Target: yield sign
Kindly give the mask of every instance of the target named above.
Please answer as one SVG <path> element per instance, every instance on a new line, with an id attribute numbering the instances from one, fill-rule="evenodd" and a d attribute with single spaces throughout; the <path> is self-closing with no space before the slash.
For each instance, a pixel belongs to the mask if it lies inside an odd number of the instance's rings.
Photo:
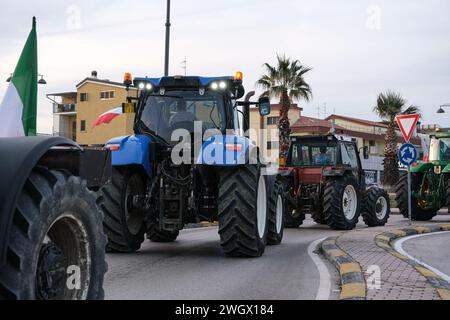
<path id="1" fill-rule="evenodd" d="M 411 114 L 413 115 L 409 115 L 397 116 L 396 119 L 397 122 L 401 131 L 406 142 L 409 142 L 410 139 L 419 120 L 420 116 L 419 114 Z"/>

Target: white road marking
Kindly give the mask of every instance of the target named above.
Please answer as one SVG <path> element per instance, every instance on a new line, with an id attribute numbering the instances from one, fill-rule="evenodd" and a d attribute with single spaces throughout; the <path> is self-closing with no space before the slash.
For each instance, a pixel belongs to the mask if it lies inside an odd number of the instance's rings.
<path id="1" fill-rule="evenodd" d="M 329 300 L 330 296 L 331 286 L 331 277 L 327 267 L 324 263 L 314 251 L 316 251 L 318 245 L 322 242 L 328 238 L 323 238 L 315 241 L 311 243 L 308 247 L 308 254 L 311 258 L 316 266 L 319 272 L 319 287 L 316 296 L 315 300 Z"/>
<path id="2" fill-rule="evenodd" d="M 405 241 L 416 238 L 429 236 L 442 234 L 449 233 L 448 231 L 443 231 L 445 232 L 438 232 L 425 234 L 421 234 L 402 238 L 396 241 L 393 248 L 401 254 L 406 256 L 412 260 L 418 263 L 432 271 L 436 274 L 438 275 L 449 283 L 450 283 L 450 276 L 425 263 L 417 259 L 409 254 L 404 250 L 402 246 Z"/>

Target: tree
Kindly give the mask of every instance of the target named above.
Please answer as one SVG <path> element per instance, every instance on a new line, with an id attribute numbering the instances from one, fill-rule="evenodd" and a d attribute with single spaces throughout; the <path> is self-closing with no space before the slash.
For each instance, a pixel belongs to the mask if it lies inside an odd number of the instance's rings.
<path id="1" fill-rule="evenodd" d="M 406 108 L 407 102 L 399 93 L 388 91 L 385 93 L 380 93 L 377 100 L 377 105 L 374 109 L 374 112 L 378 114 L 381 118 L 388 121 L 388 128 L 385 139 L 386 144 L 384 153 L 385 157 L 384 164 L 384 186 L 391 187 L 395 185 L 399 179 L 397 148 L 396 120 L 396 116 L 400 115 L 420 113 L 419 107 L 412 105 Z"/>
<path id="2" fill-rule="evenodd" d="M 292 60 L 285 56 L 277 55 L 277 66 L 273 66 L 267 63 L 263 64 L 264 73 L 257 82 L 257 86 L 264 90 L 261 96 L 267 96 L 273 98 L 279 98 L 281 107 L 280 110 L 280 116 L 278 125 L 279 131 L 279 153 L 280 163 L 286 160 L 290 144 L 290 122 L 288 116 L 289 110 L 293 101 L 303 99 L 308 102 L 312 97 L 312 91 L 310 86 L 304 79 L 305 74 L 312 70 L 312 69 L 302 65 L 299 60 Z"/>

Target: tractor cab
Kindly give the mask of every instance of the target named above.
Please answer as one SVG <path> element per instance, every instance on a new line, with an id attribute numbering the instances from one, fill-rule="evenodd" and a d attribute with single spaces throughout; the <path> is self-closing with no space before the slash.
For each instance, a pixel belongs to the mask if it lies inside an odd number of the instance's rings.
<path id="1" fill-rule="evenodd" d="M 135 101 L 132 108 L 124 108 L 130 112 L 136 112 L 134 128 L 136 134 L 149 134 L 169 145 L 179 143 L 179 137 L 184 134 L 199 134 L 201 138 L 208 131 L 220 135 L 230 131 L 242 136 L 249 126 L 245 110 L 242 110 L 241 106 L 247 107 L 254 103 L 236 102 L 243 97 L 245 92 L 242 83 L 242 72 L 237 72 L 235 76 L 213 77 L 179 76 L 156 78 L 135 78 L 133 82 L 125 80 L 125 84 L 131 86 L 132 83 L 138 90 L 137 96 L 128 98 L 129 102 Z M 267 108 L 267 104 L 262 103 L 263 107 Z"/>
<path id="2" fill-rule="evenodd" d="M 450 132 L 442 132 L 438 131 L 433 136 L 432 134 L 430 144 L 429 161 L 433 162 L 437 162 L 442 161 L 446 162 L 450 161 Z"/>

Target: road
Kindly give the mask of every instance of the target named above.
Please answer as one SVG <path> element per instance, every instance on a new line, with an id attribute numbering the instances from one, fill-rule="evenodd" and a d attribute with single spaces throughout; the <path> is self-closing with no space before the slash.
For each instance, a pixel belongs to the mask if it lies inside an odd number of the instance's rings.
<path id="1" fill-rule="evenodd" d="M 401 244 L 402 247 L 405 252 L 420 262 L 424 263 L 446 275 L 445 279 L 450 280 L 450 252 L 449 248 L 450 242 L 450 232 L 445 232 L 443 233 L 423 235 L 409 238 Z"/>
<path id="2" fill-rule="evenodd" d="M 337 285 L 339 280 L 335 269 L 325 259 L 314 259 L 326 265 L 320 268 L 308 253 L 308 249 L 315 240 L 337 235 L 341 232 L 331 230 L 326 226 L 317 225 L 309 217 L 299 229 L 286 229 L 283 243 L 278 246 L 268 246 L 263 257 L 254 259 L 230 258 L 223 255 L 219 243 L 217 228 L 192 229 L 182 231 L 177 241 L 169 244 L 161 244 L 145 241 L 140 251 L 133 254 L 107 254 L 109 267 L 104 284 L 106 299 L 160 299 L 167 300 L 178 299 L 199 300 L 210 299 L 215 300 L 248 299 L 275 300 L 279 299 L 306 300 L 315 299 L 319 291 L 320 277 L 319 269 L 325 270 L 329 274 L 328 285 L 331 299 L 335 299 L 338 295 Z M 407 226 L 407 220 L 398 215 L 392 215 L 389 221 L 388 226 Z M 445 243 L 449 243 L 448 237 L 446 241 L 435 240 L 435 244 L 441 246 L 436 251 L 446 252 Z M 362 222 L 356 228 L 367 228 Z M 425 245 L 422 251 L 426 251 Z"/>
<path id="3" fill-rule="evenodd" d="M 193 229 L 182 231 L 177 241 L 169 244 L 159 244 L 146 241 L 139 252 L 132 254 L 107 254 L 109 268 L 104 284 L 106 299 L 211 299 L 215 300 L 244 299 L 315 299 L 319 286 L 319 271 L 312 259 L 308 254 L 308 247 L 313 241 L 340 233 L 318 225 L 308 219 L 300 229 L 286 229 L 282 245 L 267 247 L 263 257 L 254 259 L 230 258 L 224 256 L 219 245 L 219 239 L 216 228 Z M 332 280 L 331 287 L 332 291 L 336 281 L 334 268 L 328 265 Z"/>

